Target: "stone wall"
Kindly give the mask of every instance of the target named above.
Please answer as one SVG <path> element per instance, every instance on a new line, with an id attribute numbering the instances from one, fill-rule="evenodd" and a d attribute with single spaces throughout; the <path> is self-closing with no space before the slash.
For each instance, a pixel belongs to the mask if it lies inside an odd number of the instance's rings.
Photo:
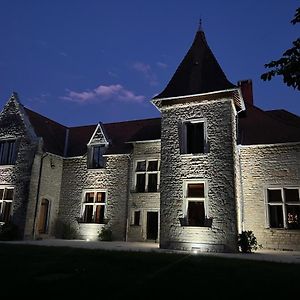
<path id="1" fill-rule="evenodd" d="M 18 226 L 21 234 L 23 236 L 25 227 L 29 188 L 29 186 L 31 175 L 31 169 L 37 146 L 37 139 L 34 139 L 34 135 L 30 128 L 28 128 L 28 121 L 21 106 L 16 99 L 11 98 L 4 107 L 0 115 L 0 139 L 5 140 L 11 138 L 16 139 L 17 151 L 17 156 L 15 164 L 10 166 L 0 166 L 0 186 L 14 186 L 14 197 L 12 207 L 12 222 Z"/>
<path id="2" fill-rule="evenodd" d="M 87 163 L 86 156 L 67 159 L 64 160 L 63 164 L 62 187 L 60 204 L 59 209 L 59 222 L 68 224 L 77 231 L 79 237 L 85 239 L 97 239 L 98 233 L 104 225 L 100 224 L 84 224 L 80 222 L 81 212 L 82 208 L 83 194 L 85 190 L 102 190 L 107 192 L 107 198 L 105 213 L 105 218 L 108 222 L 105 226 L 112 229 L 113 239 L 118 240 L 125 240 L 125 236 L 127 223 L 128 196 L 129 190 L 128 181 L 129 163 L 129 159 L 127 155 L 111 155 L 106 157 L 106 167 L 102 169 L 87 169 Z"/>
<path id="3" fill-rule="evenodd" d="M 189 249 L 196 248 L 202 251 L 237 251 L 237 236 L 235 170 L 236 127 L 235 112 L 231 99 L 223 99 L 218 101 L 194 103 L 187 105 L 175 105 L 162 108 L 161 167 L 161 219 L 160 242 L 162 248 L 168 248 Z M 184 202 L 183 182 L 188 179 L 203 180 L 207 183 L 207 217 L 212 218 L 212 225 L 208 227 L 197 227 L 181 226 L 180 219 L 185 217 L 183 212 Z M 181 129 L 183 120 L 205 118 L 207 126 L 208 153 L 197 155 L 185 155 L 180 153 Z"/>
<path id="4" fill-rule="evenodd" d="M 252 230 L 256 236 L 258 241 L 264 248 L 294 250 L 300 250 L 300 230 L 276 229 L 272 229 L 268 228 L 268 223 L 266 217 L 266 209 L 265 195 L 267 187 L 285 187 L 291 186 L 300 187 L 300 144 L 280 144 L 282 145 L 254 146 L 242 146 L 240 151 L 241 159 L 242 180 L 243 194 L 243 200 L 244 204 L 243 209 L 244 230 Z"/>
<path id="5" fill-rule="evenodd" d="M 130 241 L 145 241 L 147 238 L 146 231 L 147 233 L 147 212 L 154 211 L 158 211 L 158 218 L 159 218 L 160 202 L 160 195 L 159 191 L 154 193 L 147 192 L 143 193 L 139 193 L 135 192 L 135 168 L 137 160 L 154 159 L 160 160 L 160 141 L 154 141 L 156 142 L 135 143 L 131 157 L 130 170 L 130 185 L 129 208 L 129 216 L 128 239 Z M 141 211 L 140 221 L 140 225 L 133 225 L 133 217 L 134 211 Z"/>

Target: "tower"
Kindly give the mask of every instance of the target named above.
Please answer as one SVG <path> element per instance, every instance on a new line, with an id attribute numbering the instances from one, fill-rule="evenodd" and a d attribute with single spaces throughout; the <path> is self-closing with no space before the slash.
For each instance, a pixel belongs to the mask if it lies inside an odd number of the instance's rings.
<path id="1" fill-rule="evenodd" d="M 161 248 L 224 252 L 224 251 L 237 251 L 236 183 L 236 117 L 238 112 L 244 109 L 244 105 L 239 88 L 229 82 L 208 45 L 203 31 L 200 27 L 196 34 L 192 45 L 164 90 L 151 101 L 159 109 L 162 115 L 161 138 L 161 206 L 160 243 Z"/>

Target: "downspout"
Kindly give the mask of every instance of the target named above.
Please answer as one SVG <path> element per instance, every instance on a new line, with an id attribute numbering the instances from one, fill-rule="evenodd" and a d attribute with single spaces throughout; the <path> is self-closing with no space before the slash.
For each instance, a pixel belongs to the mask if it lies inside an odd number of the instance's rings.
<path id="1" fill-rule="evenodd" d="M 127 175 L 128 180 L 127 191 L 126 208 L 125 214 L 126 214 L 125 234 L 125 240 L 127 243 L 128 239 L 129 223 L 130 218 L 129 217 L 129 211 L 130 213 L 129 206 L 130 191 L 131 183 L 131 176 L 130 178 L 131 172 L 131 158 L 129 154 L 128 156 L 128 161 L 129 159 L 128 166 L 128 177 Z"/>
<path id="2" fill-rule="evenodd" d="M 239 210 L 238 230 L 240 234 L 243 230 L 244 232 L 244 197 L 243 182 L 242 175 L 241 156 L 241 148 L 242 136 L 239 142 L 239 140 L 238 134 L 239 136 L 239 132 L 238 123 L 239 125 L 238 118 L 238 114 L 244 110 L 242 109 L 237 112 L 237 117 L 236 115 L 237 121 L 236 120 L 237 128 L 237 135 L 239 144 L 237 145 L 238 161 L 238 168 L 240 180 L 239 179 L 240 191 Z"/>
<path id="3" fill-rule="evenodd" d="M 40 192 L 41 181 L 44 158 L 49 155 L 46 153 L 42 153 L 40 161 L 39 173 L 37 189 L 36 198 L 35 210 L 34 215 L 34 219 L 32 233 L 33 239 L 35 239 L 36 233 L 36 224 L 38 208 Z"/>

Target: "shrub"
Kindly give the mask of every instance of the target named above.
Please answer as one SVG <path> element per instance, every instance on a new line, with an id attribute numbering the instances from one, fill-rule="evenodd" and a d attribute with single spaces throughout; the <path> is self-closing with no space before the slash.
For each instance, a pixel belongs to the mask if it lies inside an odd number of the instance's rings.
<path id="1" fill-rule="evenodd" d="M 76 239 L 77 237 L 77 232 L 76 230 L 70 223 L 61 221 L 57 221 L 56 223 L 55 230 L 55 234 L 56 238 L 67 239 Z"/>
<path id="2" fill-rule="evenodd" d="M 112 231 L 110 229 L 103 227 L 98 235 L 98 239 L 101 241 L 112 241 Z"/>
<path id="3" fill-rule="evenodd" d="M 21 239 L 21 235 L 18 226 L 13 223 L 9 222 L 7 222 L 0 226 L 0 240 L 4 241 L 17 240 Z"/>
<path id="4" fill-rule="evenodd" d="M 257 244 L 257 240 L 255 236 L 252 231 L 242 231 L 242 233 L 238 235 L 238 245 L 243 253 L 250 253 L 254 250 L 256 250 L 262 246 Z"/>

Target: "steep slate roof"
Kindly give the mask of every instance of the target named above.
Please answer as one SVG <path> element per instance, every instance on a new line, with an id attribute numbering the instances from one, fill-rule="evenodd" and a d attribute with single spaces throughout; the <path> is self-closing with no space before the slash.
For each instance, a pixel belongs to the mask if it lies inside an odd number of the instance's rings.
<path id="1" fill-rule="evenodd" d="M 24 109 L 35 132 L 38 137 L 42 137 L 44 142 L 44 147 L 46 151 L 62 156 L 63 156 L 64 152 L 65 139 L 66 135 L 66 127 L 54 121 L 35 112 L 29 109 L 24 107 Z"/>
<path id="2" fill-rule="evenodd" d="M 250 104 L 246 104 L 246 114 L 239 117 L 239 142 L 243 145 L 270 144 L 293 142 L 300 142 L 300 117 L 284 110 L 264 111 Z M 64 156 L 65 139 L 69 130 L 68 137 L 67 157 L 81 156 L 86 154 L 87 150 L 87 145 L 98 124 L 93 125 L 74 127 L 68 128 L 27 108 L 24 108 L 35 131 L 38 137 L 43 137 L 45 151 Z M 147 141 L 160 139 L 161 125 L 161 118 L 148 119 L 103 124 L 104 129 L 110 144 L 107 154 L 123 154 L 130 153 L 132 149 L 131 142 L 138 141 Z"/>
<path id="3" fill-rule="evenodd" d="M 150 119 L 129 121 L 113 123 L 103 124 L 104 130 L 110 144 L 106 154 L 115 154 L 130 153 L 132 146 L 129 142 L 138 141 L 143 141 L 160 139 L 160 118 L 156 118 Z M 70 127 L 69 137 L 68 152 L 67 156 L 77 156 L 84 155 L 87 151 L 86 146 L 95 130 L 97 125 L 89 125 L 91 126 Z"/>
<path id="4" fill-rule="evenodd" d="M 225 75 L 208 45 L 203 31 L 199 30 L 196 34 L 193 43 L 191 47 L 177 69 L 167 86 L 160 94 L 154 97 L 155 99 L 198 94 L 229 89 L 236 87 L 232 83 L 228 81 Z"/>
<path id="5" fill-rule="evenodd" d="M 244 117 L 240 117 L 239 124 L 239 137 L 241 145 L 269 144 L 293 142 L 300 142 L 300 117 L 283 110 L 271 111 L 264 111 L 250 104 L 246 104 L 246 114 Z"/>

